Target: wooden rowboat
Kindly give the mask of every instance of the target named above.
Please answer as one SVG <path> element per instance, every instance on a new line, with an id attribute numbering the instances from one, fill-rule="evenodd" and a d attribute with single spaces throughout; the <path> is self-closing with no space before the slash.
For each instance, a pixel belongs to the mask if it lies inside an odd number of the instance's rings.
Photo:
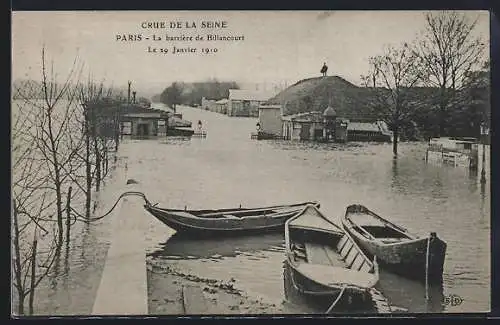
<path id="1" fill-rule="evenodd" d="M 194 234 L 198 236 L 225 235 L 236 235 L 275 231 L 283 231 L 286 220 L 293 216 L 309 204 L 319 207 L 319 202 L 304 202 L 295 204 L 271 206 L 256 208 L 230 208 L 210 210 L 165 209 L 148 204 L 144 205 L 145 209 L 160 221 L 178 232 L 182 232 Z"/>
<path id="2" fill-rule="evenodd" d="M 447 244 L 437 236 L 433 231 L 429 236 L 421 238 L 409 232 L 400 226 L 396 225 L 372 212 L 364 206 L 356 204 L 348 206 L 345 214 L 342 218 L 342 224 L 344 231 L 350 234 L 369 258 L 376 256 L 381 266 L 397 274 L 428 283 L 440 283 L 442 279 L 443 268 Z"/>
<path id="3" fill-rule="evenodd" d="M 375 291 L 374 287 L 379 280 L 378 265 L 374 259 L 374 263 L 368 258 L 347 233 L 343 232 L 341 228 L 330 221 L 315 207 L 311 205 L 305 208 L 295 216 L 287 221 L 285 227 L 285 245 L 287 257 L 287 263 L 291 268 L 290 276 L 293 286 L 301 294 L 311 299 L 326 302 L 326 314 L 335 309 L 355 305 L 363 305 L 372 307 L 376 304 L 380 305 L 376 310 L 389 312 L 389 306 L 380 294 L 376 300 L 373 295 Z"/>

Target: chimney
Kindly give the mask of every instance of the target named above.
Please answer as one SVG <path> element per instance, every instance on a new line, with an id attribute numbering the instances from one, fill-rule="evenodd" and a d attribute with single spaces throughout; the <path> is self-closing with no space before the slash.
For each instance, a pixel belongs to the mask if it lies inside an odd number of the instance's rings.
<path id="1" fill-rule="evenodd" d="M 136 93 L 138 92 L 134 91 L 132 92 L 133 96 L 133 102 L 135 105 L 136 101 Z"/>

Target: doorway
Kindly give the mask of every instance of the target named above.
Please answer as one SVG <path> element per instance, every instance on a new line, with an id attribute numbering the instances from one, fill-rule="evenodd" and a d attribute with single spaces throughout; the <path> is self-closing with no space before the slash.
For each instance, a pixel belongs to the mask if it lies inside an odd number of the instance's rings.
<path id="1" fill-rule="evenodd" d="M 140 136 L 149 136 L 149 132 L 150 132 L 149 128 L 149 124 L 147 123 L 139 123 L 137 126 L 137 135 Z"/>

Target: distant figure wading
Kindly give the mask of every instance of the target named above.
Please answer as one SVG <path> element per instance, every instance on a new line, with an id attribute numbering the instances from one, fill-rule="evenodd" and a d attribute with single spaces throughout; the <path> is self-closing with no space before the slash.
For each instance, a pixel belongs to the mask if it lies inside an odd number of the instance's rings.
<path id="1" fill-rule="evenodd" d="M 324 63 L 320 71 L 324 77 L 325 76 L 326 76 L 327 71 L 328 69 L 328 65 L 327 67 L 326 63 Z"/>

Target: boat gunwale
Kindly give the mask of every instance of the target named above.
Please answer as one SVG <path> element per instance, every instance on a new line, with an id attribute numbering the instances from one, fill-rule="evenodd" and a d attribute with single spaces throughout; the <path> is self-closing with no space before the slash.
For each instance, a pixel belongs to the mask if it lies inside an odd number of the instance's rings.
<path id="1" fill-rule="evenodd" d="M 235 216 L 237 218 L 229 218 L 224 215 L 228 215 L 232 214 L 228 212 L 219 214 L 221 218 L 213 217 L 201 217 L 191 213 L 187 210 L 181 210 L 173 211 L 169 209 L 165 209 L 152 206 L 150 206 L 149 209 L 158 211 L 163 214 L 167 214 L 173 216 L 177 216 L 194 220 L 225 220 L 223 219 L 230 220 L 243 220 L 255 218 L 272 218 L 279 217 L 283 215 L 294 214 L 300 209 L 300 206 L 297 206 L 297 209 L 284 211 L 278 210 L 267 214 L 259 215 L 255 215 L 243 216 L 239 217 Z M 184 213 L 189 214 L 186 216 L 182 216 L 177 213 Z M 250 211 L 240 211 L 243 212 L 252 212 Z M 213 215 L 216 216 L 216 214 Z"/>
<path id="2" fill-rule="evenodd" d="M 177 212 L 182 212 L 191 214 L 195 217 L 199 218 L 204 219 L 210 215 L 221 215 L 233 213 L 244 212 L 259 212 L 269 210 L 277 210 L 296 207 L 297 209 L 301 208 L 310 204 L 315 206 L 319 206 L 321 204 L 317 201 L 308 201 L 299 203 L 271 206 L 256 208 L 233 208 L 211 209 L 201 209 L 197 210 L 181 209 L 175 209 L 163 208 L 151 205 L 150 207 L 159 210 L 163 211 L 176 213 Z M 195 214 L 201 215 L 199 216 Z"/>
<path id="3" fill-rule="evenodd" d="M 420 241 L 427 241 L 429 237 L 424 237 L 413 239 L 404 240 L 392 243 L 385 243 L 379 238 L 371 239 L 364 236 L 358 231 L 350 227 L 350 231 L 355 232 L 355 233 L 360 235 L 365 241 L 368 241 L 373 243 L 377 243 L 378 246 L 382 246 L 387 247 L 403 245 L 412 244 L 416 243 Z"/>

